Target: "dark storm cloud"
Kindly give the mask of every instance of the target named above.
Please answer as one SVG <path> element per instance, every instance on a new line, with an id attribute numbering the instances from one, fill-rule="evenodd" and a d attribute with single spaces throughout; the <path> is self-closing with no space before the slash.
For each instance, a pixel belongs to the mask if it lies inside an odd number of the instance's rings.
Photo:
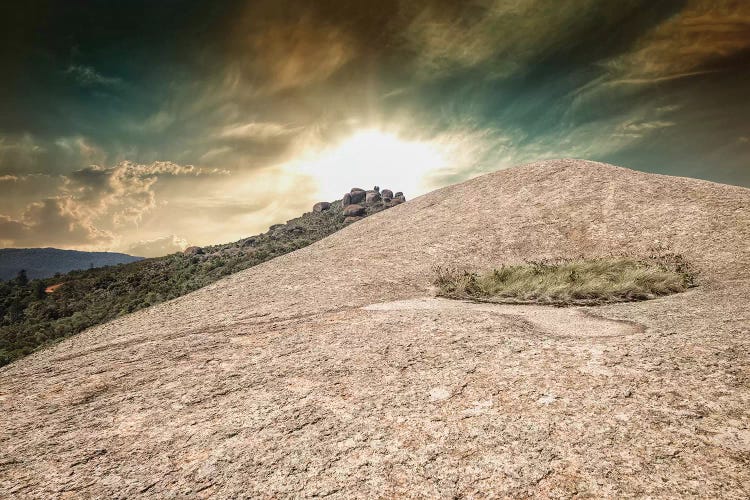
<path id="1" fill-rule="evenodd" d="M 260 225 L 285 190 L 312 190 L 276 166 L 295 159 L 308 148 L 321 147 L 368 127 L 396 130 L 403 138 L 447 146 L 462 153 L 449 166 L 428 174 L 427 185 L 437 186 L 517 163 L 552 157 L 573 156 L 613 162 L 633 168 L 750 185 L 746 87 L 750 87 L 750 3 L 734 0 L 599 1 L 504 0 L 385 0 L 381 2 L 261 0 L 251 2 L 149 1 L 112 2 L 92 0 L 77 2 L 29 1 L 1 6 L 0 18 L 7 42 L 0 47 L 0 62 L 7 77 L 0 79 L 0 175 L 25 179 L 18 194 L 0 189 L 17 200 L 0 204 L 8 234 L 18 230 L 29 205 L 70 195 L 77 205 L 66 209 L 84 225 L 115 235 L 116 241 L 170 246 L 186 241 L 189 225 L 176 221 L 156 235 L 156 214 L 175 216 L 166 208 L 180 206 L 187 200 L 213 208 L 207 212 L 239 214 L 237 207 L 254 207 Z M 122 224 L 127 221 L 152 231 L 129 238 Z M 242 184 L 266 191 L 251 195 L 235 191 Z M 30 175 L 46 176 L 34 195 Z M 169 163 L 172 173 L 148 170 Z M 203 174 L 181 170 L 192 164 Z M 213 168 L 225 173 L 207 175 Z"/>

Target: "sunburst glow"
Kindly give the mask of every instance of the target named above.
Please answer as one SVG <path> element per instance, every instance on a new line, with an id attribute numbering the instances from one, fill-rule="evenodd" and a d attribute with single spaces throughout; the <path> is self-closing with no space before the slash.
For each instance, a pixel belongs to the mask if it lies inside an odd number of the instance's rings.
<path id="1" fill-rule="evenodd" d="M 318 185 L 320 199 L 337 199 L 352 187 L 370 188 L 375 185 L 402 191 L 411 197 L 421 194 L 427 189 L 422 183 L 427 173 L 446 167 L 446 156 L 438 145 L 431 143 L 404 140 L 394 134 L 375 129 L 368 129 L 357 132 L 337 145 L 314 152 L 295 162 L 289 167 L 314 178 Z"/>

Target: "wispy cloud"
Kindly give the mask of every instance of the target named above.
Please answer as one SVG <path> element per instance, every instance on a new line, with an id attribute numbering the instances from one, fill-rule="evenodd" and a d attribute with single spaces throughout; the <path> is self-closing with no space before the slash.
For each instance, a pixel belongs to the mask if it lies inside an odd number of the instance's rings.
<path id="1" fill-rule="evenodd" d="M 239 53 L 245 52 L 245 57 L 239 58 L 230 65 L 241 71 L 233 76 L 248 78 L 256 92 L 272 93 L 301 87 L 321 82 L 327 79 L 356 55 L 356 41 L 345 29 L 308 15 L 294 13 L 287 19 L 271 21 L 258 25 L 258 16 L 265 15 L 255 11 L 252 5 L 247 14 L 239 20 L 233 30 L 233 45 Z"/>
<path id="2" fill-rule="evenodd" d="M 161 110 L 154 113 L 142 120 L 130 120 L 125 125 L 125 129 L 145 133 L 162 133 L 175 123 L 177 118 L 174 114 L 165 110 Z"/>
<path id="3" fill-rule="evenodd" d="M 410 6 L 416 13 L 404 34 L 406 42 L 415 52 L 417 65 L 425 74 L 433 76 L 441 75 L 456 69 L 470 68 L 493 60 L 492 66 L 486 68 L 486 77 L 493 78 L 508 76 L 524 68 L 536 59 L 557 48 L 575 31 L 574 27 L 588 21 L 597 2 L 593 0 L 582 0 L 572 4 L 556 3 L 552 9 L 546 0 L 519 0 L 510 2 L 502 0 L 489 0 L 475 3 L 469 9 L 462 3 L 448 4 L 436 2 L 427 6 L 417 3 Z"/>
<path id="4" fill-rule="evenodd" d="M 116 86 L 122 84 L 122 79 L 115 77 L 108 77 L 102 74 L 92 67 L 84 65 L 71 65 L 64 71 L 69 75 L 78 83 L 83 86 Z"/>
<path id="5" fill-rule="evenodd" d="M 691 0 L 678 14 L 643 35 L 632 50 L 609 61 L 607 65 L 617 82 L 628 83 L 654 83 L 719 71 L 706 65 L 719 59 L 728 57 L 750 48 L 750 3 L 736 0 Z"/>
<path id="6" fill-rule="evenodd" d="M 674 122 L 659 120 L 649 121 L 640 120 L 636 121 L 631 121 L 626 123 L 621 126 L 621 130 L 626 133 L 640 135 L 655 130 L 675 126 Z"/>
<path id="7" fill-rule="evenodd" d="M 227 125 L 216 135 L 221 138 L 240 139 L 265 140 L 290 135 L 298 132 L 301 128 L 291 128 L 282 124 L 270 122 L 252 122 L 248 123 Z"/>

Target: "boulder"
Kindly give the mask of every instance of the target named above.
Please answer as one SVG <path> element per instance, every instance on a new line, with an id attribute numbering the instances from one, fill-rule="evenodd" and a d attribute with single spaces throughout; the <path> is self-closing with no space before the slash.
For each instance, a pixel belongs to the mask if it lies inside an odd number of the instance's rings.
<path id="1" fill-rule="evenodd" d="M 380 194 L 378 192 L 374 191 L 368 191 L 366 195 L 365 202 L 368 206 L 369 205 L 379 202 L 382 199 Z"/>
<path id="2" fill-rule="evenodd" d="M 380 191 L 380 187 L 378 186 L 374 186 L 373 191 L 374 189 L 374 191 L 379 193 Z"/>
<path id="3" fill-rule="evenodd" d="M 393 198 L 394 196 L 393 192 L 391 190 L 387 189 L 384 189 L 380 192 L 383 199 L 388 198 Z"/>
<path id="4" fill-rule="evenodd" d="M 395 198 L 402 197 L 403 199 L 404 195 L 403 192 L 397 192 L 391 197 Z"/>
<path id="5" fill-rule="evenodd" d="M 246 247 L 254 245 L 256 241 L 256 238 L 252 237 L 248 237 L 250 238 L 245 239 L 241 244 L 242 247 Z"/>
<path id="6" fill-rule="evenodd" d="M 362 202 L 365 201 L 366 196 L 366 192 L 363 190 L 353 190 L 350 194 L 351 200 L 351 204 L 357 204 Z"/>
<path id="7" fill-rule="evenodd" d="M 352 203 L 351 199 L 351 195 L 350 193 L 346 193 L 343 197 L 342 203 L 342 207 L 346 207 L 346 206 L 351 204 Z"/>
<path id="8" fill-rule="evenodd" d="M 349 217 L 345 217 L 344 222 L 345 224 L 349 224 L 360 220 L 364 218 L 365 217 L 359 216 L 347 216 Z"/>
<path id="9" fill-rule="evenodd" d="M 191 246 L 186 248 L 183 252 L 184 255 L 187 255 L 191 256 L 196 255 L 200 255 L 204 254 L 204 252 L 202 248 L 197 246 Z"/>
<path id="10" fill-rule="evenodd" d="M 313 207 L 313 212 L 320 213 L 324 211 L 329 209 L 331 205 L 329 202 L 317 202 Z"/>
<path id="11" fill-rule="evenodd" d="M 402 197 L 396 197 L 391 200 L 390 205 L 393 206 L 400 204 L 405 202 L 405 199 Z"/>
<path id="12" fill-rule="evenodd" d="M 351 204 L 346 206 L 343 211 L 343 215 L 347 217 L 356 216 L 361 216 L 365 214 L 365 208 L 358 204 Z"/>

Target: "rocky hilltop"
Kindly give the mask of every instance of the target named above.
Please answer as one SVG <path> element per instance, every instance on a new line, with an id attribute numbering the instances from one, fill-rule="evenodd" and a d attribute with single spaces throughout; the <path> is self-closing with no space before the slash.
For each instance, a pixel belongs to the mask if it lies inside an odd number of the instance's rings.
<path id="1" fill-rule="evenodd" d="M 229 243 L 206 246 L 191 246 L 180 252 L 152 259 L 129 258 L 137 262 L 97 269 L 93 257 L 90 270 L 88 260 L 84 270 L 28 282 L 34 267 L 18 266 L 13 268 L 10 277 L 15 277 L 21 268 L 29 271 L 27 277 L 0 284 L 0 367 L 50 344 L 115 318 L 189 293 L 231 274 L 248 268 L 316 242 L 356 221 L 401 203 L 405 200 L 401 192 L 393 196 L 389 190 L 380 191 L 377 187 L 369 193 L 356 187 L 342 197 L 349 199 L 345 208 L 340 200 L 316 203 L 312 211 L 280 224 L 273 224 L 266 232 Z M 71 254 L 80 261 L 80 256 L 94 256 L 98 254 L 43 249 L 42 258 Z M 17 250 L 9 249 L 6 256 L 35 254 L 32 250 Z M 357 197 L 358 204 L 351 204 L 351 195 Z M 0 250 L 0 268 L 3 261 L 4 250 Z M 343 213 L 347 210 L 357 213 L 348 216 Z M 100 254 L 106 258 L 117 254 Z"/>
<path id="2" fill-rule="evenodd" d="M 382 190 L 376 185 L 371 191 L 355 187 L 343 195 L 342 199 L 331 202 L 318 202 L 313 205 L 312 211 L 283 223 L 273 224 L 266 232 L 231 243 L 203 247 L 189 246 L 183 251 L 184 255 L 201 259 L 216 258 L 230 258 L 259 251 L 267 253 L 267 247 L 275 242 L 287 242 L 294 248 L 300 248 L 329 235 L 347 225 L 405 202 L 405 195 L 401 192 L 394 193 L 387 189 Z"/>
<path id="3" fill-rule="evenodd" d="M 608 165 L 577 160 L 557 160 L 503 170 L 422 196 L 356 223 L 316 243 L 228 277 L 198 291 L 110 322 L 0 369 L 0 497 L 334 497 L 633 497 L 746 497 L 750 476 L 750 320 L 747 307 L 750 279 L 750 189 L 637 172 Z M 475 304 L 436 299 L 431 287 L 433 265 L 449 263 L 482 270 L 503 262 L 620 252 L 638 254 L 659 245 L 685 255 L 700 273 L 696 289 L 652 301 L 585 308 Z"/>

